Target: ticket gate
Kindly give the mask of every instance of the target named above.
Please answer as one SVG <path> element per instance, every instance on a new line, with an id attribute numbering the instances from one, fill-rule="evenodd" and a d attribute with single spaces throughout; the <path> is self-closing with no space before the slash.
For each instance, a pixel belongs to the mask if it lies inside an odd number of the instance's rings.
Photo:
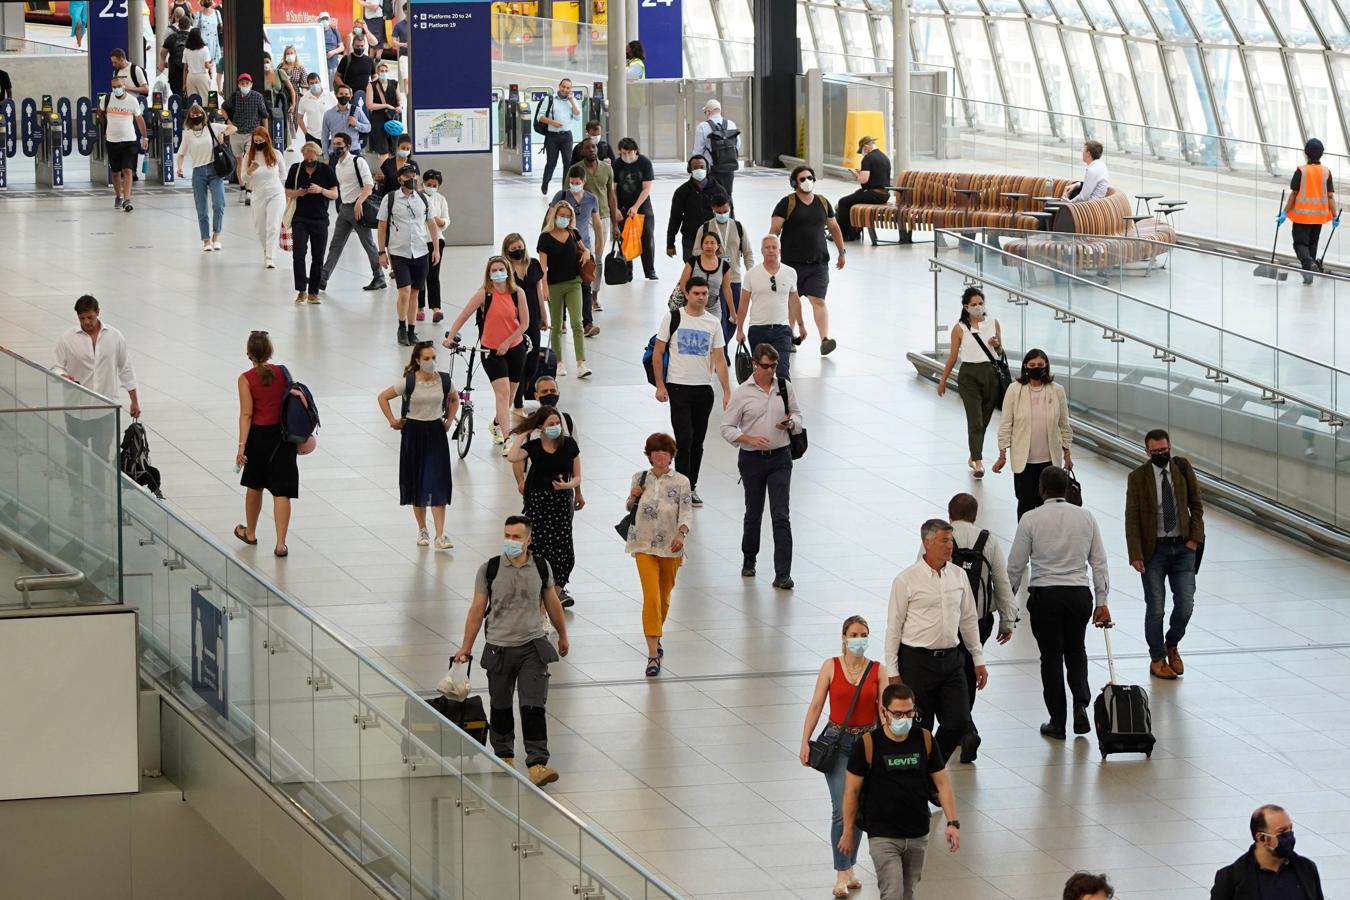
<path id="1" fill-rule="evenodd" d="M 62 151 L 63 137 L 62 127 L 59 115 L 49 110 L 39 115 L 39 141 L 36 148 L 35 165 L 36 181 L 39 186 L 54 189 L 64 187 L 64 155 Z"/>
<path id="2" fill-rule="evenodd" d="M 175 122 L 171 112 L 165 106 L 163 94 L 157 92 L 153 95 L 151 104 L 142 114 L 147 133 L 146 165 L 145 169 L 147 182 L 153 184 L 170 185 L 175 183 L 175 172 L 174 155 L 176 144 Z"/>
<path id="3" fill-rule="evenodd" d="M 609 109 L 605 94 L 604 82 L 597 81 L 593 83 L 592 92 L 590 97 L 583 106 L 583 117 L 587 122 L 596 121 L 600 123 L 602 135 L 610 135 L 609 120 Z"/>
<path id="4" fill-rule="evenodd" d="M 17 125 L 15 117 L 15 107 L 12 100 L 0 101 L 0 189 L 6 188 L 8 184 L 7 160 L 15 155 L 17 151 Z"/>
<path id="5" fill-rule="evenodd" d="M 516 174 L 528 174 L 532 172 L 533 117 L 531 105 L 523 100 L 518 85 L 512 84 L 509 88 L 506 97 L 499 102 L 499 114 L 503 127 L 503 137 L 498 156 L 500 171 Z"/>
<path id="6" fill-rule="evenodd" d="M 504 138 L 502 111 L 503 113 L 502 102 L 506 96 L 506 91 L 498 87 L 494 87 L 491 92 L 490 118 L 491 130 L 491 145 L 498 148 L 503 142 Z"/>

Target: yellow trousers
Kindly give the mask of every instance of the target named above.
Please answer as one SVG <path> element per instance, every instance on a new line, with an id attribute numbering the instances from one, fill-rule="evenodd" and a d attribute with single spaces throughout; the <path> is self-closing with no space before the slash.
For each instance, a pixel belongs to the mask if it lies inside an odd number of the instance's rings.
<path id="1" fill-rule="evenodd" d="M 642 615 L 644 634 L 649 637 L 660 637 L 669 611 L 671 594 L 675 583 L 677 571 L 682 562 L 682 557 L 664 557 L 639 552 L 635 557 L 643 592 L 643 611 Z"/>

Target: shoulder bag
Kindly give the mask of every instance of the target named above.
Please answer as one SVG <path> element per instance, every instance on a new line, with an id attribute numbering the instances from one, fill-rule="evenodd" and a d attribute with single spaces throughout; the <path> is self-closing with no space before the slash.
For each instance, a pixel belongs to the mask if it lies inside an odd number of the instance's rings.
<path id="1" fill-rule="evenodd" d="M 792 460 L 800 459 L 808 449 L 808 439 L 805 427 L 797 431 L 789 431 L 790 449 Z M 778 382 L 781 398 L 783 402 L 786 417 L 791 418 L 789 405 L 786 379 L 779 377 Z"/>
<path id="2" fill-rule="evenodd" d="M 631 529 L 635 523 L 638 507 L 640 504 L 640 498 L 614 528 L 622 539 L 626 541 Z M 645 488 L 645 484 L 648 472 L 644 471 L 640 476 L 639 487 Z"/>
<path id="3" fill-rule="evenodd" d="M 995 369 L 997 381 L 996 396 L 996 406 L 1001 409 L 1006 392 L 1011 384 L 1012 379 L 1006 355 L 1002 350 L 996 358 L 976 330 L 967 327 L 969 333 L 975 340 Z"/>
<path id="4" fill-rule="evenodd" d="M 1081 485 L 1072 470 L 1068 470 L 1068 482 L 1065 495 L 1065 500 L 1073 505 L 1083 507 L 1083 501 Z"/>
<path id="5" fill-rule="evenodd" d="M 819 736 L 808 743 L 808 764 L 817 771 L 826 772 L 832 768 L 833 758 L 843 734 L 843 727 L 828 723 Z M 876 663 L 869 661 L 858 681 L 851 701 L 844 719 L 844 726 L 850 720 L 855 709 L 863 687 L 867 682 Z"/>
<path id="6" fill-rule="evenodd" d="M 212 156 L 212 165 L 214 173 L 219 177 L 228 178 L 235 172 L 236 166 L 235 158 L 228 145 L 219 141 L 215 131 L 213 123 L 207 122 L 206 129 L 213 145 Z"/>
<path id="7" fill-rule="evenodd" d="M 372 190 L 359 209 L 354 210 L 357 224 L 365 228 L 376 228 L 378 224 L 378 217 L 381 201 Z M 358 181 L 359 188 L 363 189 L 365 185 L 361 170 L 362 158 L 358 155 L 353 155 L 353 165 Z"/>
<path id="8" fill-rule="evenodd" d="M 583 284 L 593 284 L 596 279 L 596 260 L 593 253 L 583 262 L 582 255 L 587 252 L 578 230 L 572 228 L 572 236 L 576 243 L 577 266 L 580 279 Z"/>
<path id="9" fill-rule="evenodd" d="M 290 231 L 293 220 L 296 210 L 298 198 L 289 198 L 284 209 L 282 219 L 282 227 L 283 233 Z M 288 188 L 295 191 L 298 187 L 299 167 L 298 163 L 291 183 Z"/>

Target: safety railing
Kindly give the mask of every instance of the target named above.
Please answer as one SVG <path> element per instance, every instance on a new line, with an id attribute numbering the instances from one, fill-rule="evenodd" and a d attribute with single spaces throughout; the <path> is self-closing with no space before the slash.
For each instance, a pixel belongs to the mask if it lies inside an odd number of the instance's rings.
<path id="1" fill-rule="evenodd" d="M 300 605 L 169 508 L 124 481 L 125 599 L 139 609 L 144 648 L 142 666 L 162 687 L 187 700 L 210 726 L 288 795 L 390 891 L 401 897 L 459 897 L 530 898 L 556 896 L 655 898 L 678 896 L 608 841 L 427 706 L 416 694 L 352 647 Z"/>
<path id="2" fill-rule="evenodd" d="M 928 358 L 935 366 L 948 356 L 950 330 L 959 312 L 959 294 L 967 283 L 983 284 L 990 313 L 1000 321 L 1009 358 L 1014 366 L 1031 347 L 1046 351 L 1057 379 L 1065 386 L 1074 418 L 1117 440 L 1141 444 L 1145 432 L 1158 426 L 1170 430 L 1174 444 L 1204 473 L 1242 493 L 1241 502 L 1255 519 L 1338 543 L 1339 552 L 1350 553 L 1350 501 L 1350 434 L 1344 430 L 1347 376 L 1306 359 L 1186 319 L 1170 309 L 1148 308 L 1088 279 L 950 231 L 942 231 L 931 265 L 934 275 L 934 343 Z M 1034 278 L 1015 272 L 1016 267 L 1038 272 Z"/>
<path id="3" fill-rule="evenodd" d="M 0 347 L 0 549 L 21 562 L 28 571 L 11 585 L 0 585 L 0 607 L 48 603 L 117 602 L 120 597 L 118 457 L 121 409 L 114 402 Z"/>

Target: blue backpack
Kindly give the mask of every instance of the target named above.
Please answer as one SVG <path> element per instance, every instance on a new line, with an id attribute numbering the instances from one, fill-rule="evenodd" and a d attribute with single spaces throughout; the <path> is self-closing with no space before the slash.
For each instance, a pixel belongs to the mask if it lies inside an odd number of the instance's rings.
<path id="1" fill-rule="evenodd" d="M 652 334 L 642 356 L 642 362 L 648 382 L 652 385 L 656 385 L 653 360 L 657 338 L 656 334 Z M 670 335 L 672 339 L 679 326 L 680 320 L 680 311 L 674 308 L 671 312 Z M 663 376 L 668 374 L 669 360 L 669 341 L 667 341 L 667 349 L 662 358 Z"/>
<path id="2" fill-rule="evenodd" d="M 281 423 L 284 440 L 296 444 L 302 444 L 309 440 L 320 425 L 320 420 L 315 401 L 311 391 L 307 386 L 293 380 L 286 366 L 280 366 L 281 371 L 286 380 L 287 390 L 282 404 Z"/>

